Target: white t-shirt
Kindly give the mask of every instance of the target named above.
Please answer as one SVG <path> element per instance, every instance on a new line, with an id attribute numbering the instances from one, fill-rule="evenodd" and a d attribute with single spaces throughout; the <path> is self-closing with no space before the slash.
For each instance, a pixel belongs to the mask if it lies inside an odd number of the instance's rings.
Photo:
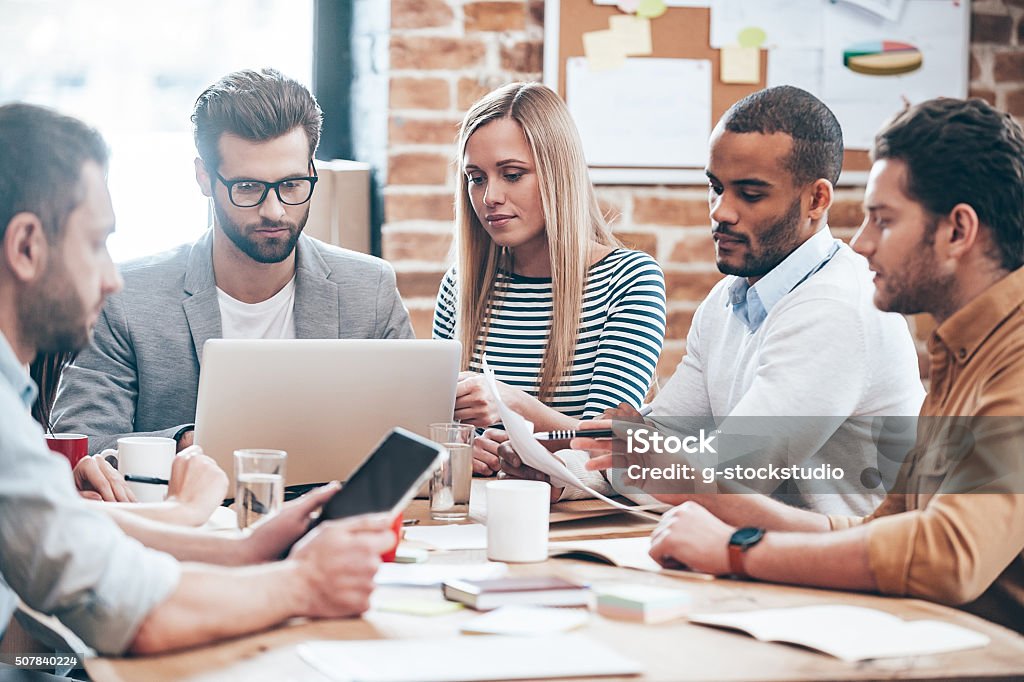
<path id="1" fill-rule="evenodd" d="M 295 276 L 276 294 L 265 301 L 249 304 L 233 298 L 218 287 L 217 292 L 222 324 L 222 337 L 226 339 L 296 339 L 294 316 L 295 288 Z"/>

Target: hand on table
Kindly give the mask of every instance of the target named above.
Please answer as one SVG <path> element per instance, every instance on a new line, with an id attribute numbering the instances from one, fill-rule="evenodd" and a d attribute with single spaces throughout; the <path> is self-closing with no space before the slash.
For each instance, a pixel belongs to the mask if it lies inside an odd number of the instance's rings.
<path id="1" fill-rule="evenodd" d="M 226 496 L 228 485 L 228 477 L 214 460 L 203 453 L 197 445 L 184 450 L 173 458 L 168 488 L 167 501 L 177 504 L 180 509 L 179 517 L 182 524 L 198 526 L 206 522 L 215 509 L 220 506 Z"/>
<path id="2" fill-rule="evenodd" d="M 332 618 L 359 615 L 370 607 L 370 596 L 374 587 L 373 579 L 381 561 L 380 555 L 390 549 L 394 543 L 390 520 L 383 514 L 323 522 L 299 541 L 288 555 L 289 560 L 295 560 L 306 585 L 304 592 L 307 598 L 305 615 L 316 618 Z"/>
<path id="3" fill-rule="evenodd" d="M 649 554 L 653 559 L 666 568 L 686 568 L 715 575 L 725 575 L 730 573 L 728 554 L 728 543 L 736 529 L 720 520 L 697 502 L 687 501 L 667 511 L 651 535 L 652 542 Z"/>

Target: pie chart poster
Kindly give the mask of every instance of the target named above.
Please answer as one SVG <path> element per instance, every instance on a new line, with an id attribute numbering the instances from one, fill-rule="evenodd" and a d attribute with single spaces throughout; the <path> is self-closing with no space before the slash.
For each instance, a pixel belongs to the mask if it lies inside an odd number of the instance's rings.
<path id="1" fill-rule="evenodd" d="M 907 0 L 897 21 L 890 21 L 848 3 L 828 3 L 823 21 L 822 97 L 836 113 L 843 128 L 846 148 L 867 150 L 882 123 L 903 107 L 903 98 L 915 103 L 938 96 L 965 97 L 967 93 L 969 3 L 949 0 Z"/>

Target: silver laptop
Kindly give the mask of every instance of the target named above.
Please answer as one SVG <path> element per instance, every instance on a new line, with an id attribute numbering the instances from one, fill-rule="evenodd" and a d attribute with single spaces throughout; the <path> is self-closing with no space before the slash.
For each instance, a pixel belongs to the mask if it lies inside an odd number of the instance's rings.
<path id="1" fill-rule="evenodd" d="M 233 451 L 245 448 L 281 449 L 287 451 L 286 485 L 295 485 L 345 479 L 390 429 L 399 426 L 428 437 L 430 423 L 452 420 L 461 349 L 458 341 L 408 340 L 240 340 L 212 339 L 204 345 L 196 411 L 195 442 L 233 478 Z"/>

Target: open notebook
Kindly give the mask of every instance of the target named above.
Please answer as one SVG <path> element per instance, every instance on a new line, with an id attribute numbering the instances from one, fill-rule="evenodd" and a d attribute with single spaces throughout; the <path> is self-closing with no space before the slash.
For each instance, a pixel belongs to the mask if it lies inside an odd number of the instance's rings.
<path id="1" fill-rule="evenodd" d="M 802 607 L 769 609 L 717 614 L 691 615 L 690 622 L 740 630 L 762 641 L 791 643 L 814 649 L 846 661 L 856 661 L 879 658 L 928 655 L 987 646 L 990 640 L 986 635 L 947 622 L 932 620 L 905 621 L 898 617 L 875 609 L 843 605 L 819 605 Z"/>
<path id="2" fill-rule="evenodd" d="M 681 577 L 702 580 L 713 580 L 714 576 L 708 574 L 681 570 L 665 569 L 652 559 L 648 553 L 651 543 L 650 536 L 638 537 L 556 542 L 549 542 L 548 555 L 555 558 L 560 557 L 590 559 L 618 567 L 653 572 L 663 573 L 672 577 Z"/>

